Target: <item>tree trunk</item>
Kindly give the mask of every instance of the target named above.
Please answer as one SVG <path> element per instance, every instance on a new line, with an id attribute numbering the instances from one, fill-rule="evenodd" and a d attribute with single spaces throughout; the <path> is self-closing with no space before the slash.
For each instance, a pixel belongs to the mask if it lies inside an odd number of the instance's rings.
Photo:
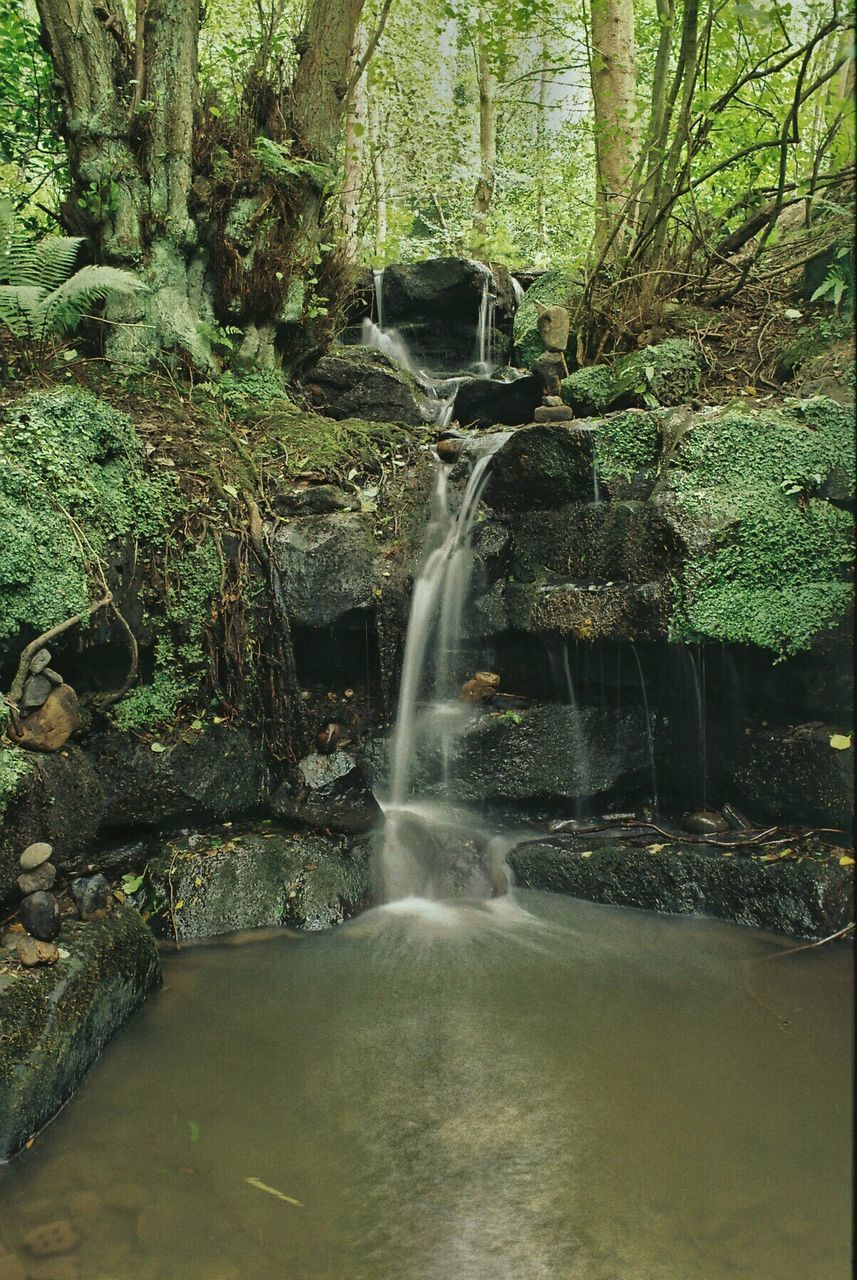
<path id="1" fill-rule="evenodd" d="M 549 241 L 546 200 L 545 177 L 547 166 L 547 123 L 550 50 L 548 36 L 544 35 L 541 45 L 541 70 L 539 80 L 538 110 L 536 128 L 537 189 L 536 193 L 537 211 L 538 264 L 548 261 Z"/>
<path id="2" fill-rule="evenodd" d="M 488 215 L 494 195 L 497 154 L 497 83 L 485 42 L 480 32 L 477 49 L 479 101 L 480 174 L 474 195 L 473 250 L 476 256 L 487 256 Z"/>
<path id="3" fill-rule="evenodd" d="M 639 147 L 636 102 L 636 68 L 633 0 L 591 0 L 592 45 L 591 72 L 595 119 L 596 183 L 596 245 L 602 252 L 607 245 L 619 219 L 626 213 Z M 620 248 L 621 238 L 617 236 L 607 256 L 616 256 Z"/>
<path id="4" fill-rule="evenodd" d="M 383 145 L 377 102 L 374 96 L 370 93 L 367 99 L 367 117 L 371 154 L 374 215 L 374 242 L 376 255 L 380 257 L 384 252 L 388 231 L 388 219 L 386 185 Z"/>
<path id="5" fill-rule="evenodd" d="M 365 0 L 314 0 L 302 41 L 302 49 L 293 87 L 293 119 L 298 142 L 304 153 L 319 163 L 334 167 L 347 103 L 349 72 L 352 54 Z"/>
<path id="6" fill-rule="evenodd" d="M 360 199 L 362 191 L 366 133 L 366 75 L 365 70 L 358 78 L 349 97 L 345 131 L 345 167 L 342 200 L 342 217 L 345 254 L 349 261 L 356 261 L 359 249 L 359 221 Z M 362 52 L 362 42 L 358 32 L 351 58 L 353 72 L 358 68 Z"/>

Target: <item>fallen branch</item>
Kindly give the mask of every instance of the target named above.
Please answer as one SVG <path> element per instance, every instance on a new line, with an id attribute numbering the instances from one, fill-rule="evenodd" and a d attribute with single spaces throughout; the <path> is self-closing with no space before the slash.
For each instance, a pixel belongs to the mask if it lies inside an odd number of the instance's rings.
<path id="1" fill-rule="evenodd" d="M 72 627 L 88 619 L 100 609 L 113 603 L 112 593 L 108 592 L 106 596 L 91 606 L 85 612 L 65 620 L 44 632 L 28 644 L 22 651 L 17 670 L 8 695 L 8 700 L 17 706 L 22 696 L 30 663 L 37 652 L 52 640 Z"/>

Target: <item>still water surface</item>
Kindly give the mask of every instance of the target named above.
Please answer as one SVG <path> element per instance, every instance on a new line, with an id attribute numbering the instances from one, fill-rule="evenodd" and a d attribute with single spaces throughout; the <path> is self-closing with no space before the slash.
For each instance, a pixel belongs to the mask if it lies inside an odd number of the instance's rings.
<path id="1" fill-rule="evenodd" d="M 850 1275 L 851 1170 L 851 953 L 844 945 L 784 956 L 788 941 L 712 921 L 668 918 L 525 892 L 481 910 L 422 904 L 372 912 L 331 934 L 266 938 L 243 945 L 194 948 L 165 958 L 165 986 L 121 1034 L 70 1105 L 30 1151 L 0 1173 L 0 1225 L 10 1246 L 40 1222 L 68 1215 L 82 1239 L 78 1256 L 82 1280 L 841 1280 Z"/>

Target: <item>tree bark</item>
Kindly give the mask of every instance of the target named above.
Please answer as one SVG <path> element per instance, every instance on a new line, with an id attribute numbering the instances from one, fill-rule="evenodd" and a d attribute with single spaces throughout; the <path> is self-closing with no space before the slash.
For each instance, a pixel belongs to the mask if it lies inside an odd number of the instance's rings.
<path id="1" fill-rule="evenodd" d="M 485 256 L 487 252 L 488 215 L 494 195 L 497 157 L 497 82 L 484 39 L 480 30 L 477 47 L 479 106 L 480 173 L 474 196 L 473 239 L 473 251 L 478 256 Z"/>
<path id="2" fill-rule="evenodd" d="M 349 98 L 345 129 L 345 167 L 342 200 L 343 233 L 345 254 L 349 261 L 356 261 L 359 249 L 359 213 L 362 188 L 367 126 L 366 119 L 366 75 L 364 70 L 354 83 Z M 359 66 L 362 55 L 362 42 L 359 31 L 352 51 L 351 62 L 356 71 Z"/>
<path id="3" fill-rule="evenodd" d="M 595 119 L 596 181 L 596 245 L 600 250 L 606 245 L 617 221 L 626 213 L 639 147 L 636 100 L 637 86 L 633 0 L 591 0 L 592 47 L 591 72 Z M 621 237 L 615 237 L 609 256 L 617 256 L 621 245 Z"/>
<path id="4" fill-rule="evenodd" d="M 373 95 L 369 94 L 367 100 L 367 118 L 371 156 L 374 215 L 374 242 L 376 255 L 380 257 L 384 252 L 388 231 L 388 216 L 383 141 L 377 103 Z"/>
<path id="5" fill-rule="evenodd" d="M 319 163 L 334 167 L 345 112 L 351 56 L 364 6 L 366 0 L 316 0 L 310 10 L 307 26 L 302 38 L 302 49 L 293 86 L 293 120 L 298 142 L 304 153 Z"/>

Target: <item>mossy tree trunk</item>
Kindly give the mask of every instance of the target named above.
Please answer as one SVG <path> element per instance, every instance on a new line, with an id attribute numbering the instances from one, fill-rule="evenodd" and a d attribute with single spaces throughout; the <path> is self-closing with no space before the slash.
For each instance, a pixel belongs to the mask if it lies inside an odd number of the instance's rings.
<path id="1" fill-rule="evenodd" d="M 166 355 L 210 374 L 220 366 L 212 344 L 213 322 L 238 323 L 253 331 L 256 348 L 262 327 L 272 331 L 278 317 L 269 298 L 255 316 L 251 289 L 236 314 L 222 306 L 231 286 L 223 281 L 235 264 L 213 249 L 204 215 L 205 196 L 195 198 L 199 93 L 198 54 L 200 0 L 137 0 L 133 33 L 121 0 L 36 0 L 46 45 L 59 83 L 72 182 L 71 197 L 63 212 L 69 231 L 86 235 L 98 260 L 138 271 L 149 287 L 148 293 L 110 306 L 108 352 L 120 358 L 149 361 Z M 288 122 L 298 155 L 333 170 L 348 97 L 349 61 L 365 0 L 314 0 L 309 9 L 294 84 L 280 88 L 275 116 Z M 256 246 L 266 245 L 265 276 L 289 281 L 291 246 L 301 261 L 316 244 L 327 192 L 318 182 L 294 178 L 280 204 L 248 220 L 250 243 L 244 246 L 245 258 L 252 261 Z M 247 95 L 253 106 L 275 92 L 258 66 Z M 294 232 L 291 241 L 271 231 L 286 206 Z M 267 130 L 251 109 L 247 148 Z M 280 247 L 281 263 L 271 264 L 271 239 Z"/>

